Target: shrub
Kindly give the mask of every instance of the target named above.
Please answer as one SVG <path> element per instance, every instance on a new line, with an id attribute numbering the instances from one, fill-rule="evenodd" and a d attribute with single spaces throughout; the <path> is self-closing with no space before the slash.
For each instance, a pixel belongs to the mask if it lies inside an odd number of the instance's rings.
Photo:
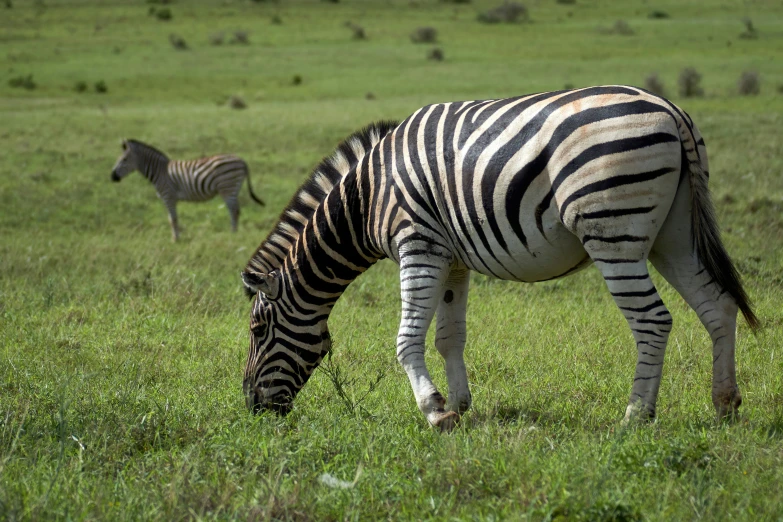
<path id="1" fill-rule="evenodd" d="M 155 12 L 156 18 L 162 21 L 169 21 L 171 20 L 173 16 L 171 10 L 168 8 L 163 8 L 156 11 Z"/>
<path id="2" fill-rule="evenodd" d="M 529 21 L 529 14 L 527 9 L 524 5 L 514 2 L 507 2 L 491 10 L 478 14 L 478 21 L 485 23 L 513 23 L 519 21 L 525 22 Z"/>
<path id="3" fill-rule="evenodd" d="M 410 36 L 412 43 L 433 43 L 437 41 L 437 32 L 435 28 L 427 26 L 429 27 L 420 27 L 415 30 Z"/>
<path id="4" fill-rule="evenodd" d="M 185 40 L 180 36 L 173 33 L 169 35 L 169 40 L 172 46 L 177 50 L 187 50 L 188 46 Z"/>
<path id="5" fill-rule="evenodd" d="M 681 71 L 678 80 L 680 97 L 694 97 L 703 96 L 704 92 L 700 84 L 702 76 L 692 67 L 687 67 Z"/>
<path id="6" fill-rule="evenodd" d="M 88 87 L 87 83 L 84 81 L 77 81 L 73 89 L 77 92 L 82 93 L 87 91 Z"/>
<path id="7" fill-rule="evenodd" d="M 668 13 L 663 11 L 657 10 L 653 10 L 648 16 L 648 18 L 653 19 L 667 19 L 670 17 Z"/>
<path id="8" fill-rule="evenodd" d="M 657 73 L 652 73 L 646 77 L 644 85 L 647 90 L 659 96 L 664 97 L 665 95 L 665 88 Z"/>
<path id="9" fill-rule="evenodd" d="M 610 31 L 610 33 L 619 35 L 628 36 L 635 34 L 633 30 L 627 22 L 621 19 L 622 20 L 617 20 Z"/>
<path id="10" fill-rule="evenodd" d="M 758 34 L 755 28 L 751 19 L 746 17 L 747 18 L 743 18 L 742 22 L 745 26 L 745 31 L 739 35 L 740 38 L 747 39 L 754 39 L 758 38 Z"/>
<path id="11" fill-rule="evenodd" d="M 223 32 L 219 32 L 221 33 L 216 33 L 212 34 L 209 38 L 209 43 L 214 46 L 218 46 L 223 44 L 224 42 L 225 36 Z"/>
<path id="12" fill-rule="evenodd" d="M 303 80 L 302 76 L 297 74 L 298 75 L 294 75 L 292 79 L 292 85 L 293 85 L 297 86 L 302 84 Z"/>
<path id="13" fill-rule="evenodd" d="M 238 44 L 245 45 L 249 44 L 249 39 L 247 31 L 235 31 L 233 37 L 230 42 L 230 43 L 234 44 Z"/>
<path id="14" fill-rule="evenodd" d="M 362 27 L 349 21 L 344 24 L 353 32 L 353 39 L 357 40 L 361 40 L 366 39 L 366 33 L 363 27 Z"/>
<path id="15" fill-rule="evenodd" d="M 276 25 L 280 25 L 282 24 L 282 20 L 280 16 L 278 15 L 273 15 L 270 20 L 271 24 Z"/>
<path id="16" fill-rule="evenodd" d="M 367 92 L 365 96 L 365 99 L 370 100 L 375 100 L 376 98 L 373 92 Z"/>
<path id="17" fill-rule="evenodd" d="M 102 79 L 94 84 L 95 91 L 99 93 L 105 93 L 109 90 L 106 84 Z"/>
<path id="18" fill-rule="evenodd" d="M 9 86 L 16 88 L 23 88 L 29 90 L 34 90 L 37 86 L 33 79 L 32 74 L 25 76 L 20 76 L 9 80 Z"/>
<path id="19" fill-rule="evenodd" d="M 229 98 L 228 104 L 231 108 L 236 109 L 243 109 L 247 107 L 246 102 L 239 96 L 234 95 Z"/>
<path id="20" fill-rule="evenodd" d="M 472 1 L 470 0 L 440 0 L 441 3 L 462 4 L 468 4 Z"/>
<path id="21" fill-rule="evenodd" d="M 6 8 L 10 9 L 11 8 L 13 7 L 12 4 L 11 0 L 5 0 L 4 4 Z"/>
<path id="22" fill-rule="evenodd" d="M 427 57 L 429 60 L 438 61 L 443 61 L 445 57 L 444 54 L 443 50 L 440 48 L 436 47 L 432 49 L 428 53 Z"/>
<path id="23" fill-rule="evenodd" d="M 576 3 L 576 0 L 556 0 L 557 3 L 563 5 L 572 5 Z"/>
<path id="24" fill-rule="evenodd" d="M 148 5 L 149 4 L 166 5 L 173 3 L 172 0 L 147 0 Z"/>
<path id="25" fill-rule="evenodd" d="M 758 72 L 754 71 L 744 71 L 741 75 L 738 82 L 738 90 L 740 95 L 758 95 L 760 92 L 760 80 Z"/>

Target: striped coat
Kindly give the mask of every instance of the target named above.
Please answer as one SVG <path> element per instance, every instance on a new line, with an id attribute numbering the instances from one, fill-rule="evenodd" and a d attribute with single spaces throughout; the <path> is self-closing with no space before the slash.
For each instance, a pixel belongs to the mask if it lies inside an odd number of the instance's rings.
<path id="1" fill-rule="evenodd" d="M 247 164 L 239 157 L 232 155 L 221 155 L 186 161 L 171 160 L 163 153 L 151 146 L 135 140 L 123 140 L 123 152 L 113 168 L 111 179 L 117 182 L 137 169 L 155 186 L 156 192 L 167 208 L 174 241 L 180 236 L 176 208 L 177 201 L 206 201 L 219 194 L 224 200 L 230 215 L 232 231 L 236 231 L 239 214 L 238 194 L 245 179 L 248 179 L 248 189 L 252 199 L 261 205 L 265 203 L 252 192 Z"/>
<path id="2" fill-rule="evenodd" d="M 380 258 L 392 258 L 400 264 L 402 316 L 397 342 L 397 356 L 408 376 L 419 408 L 432 425 L 449 431 L 472 402 L 462 353 L 466 342 L 465 317 L 470 270 L 513 281 L 533 282 L 559 278 L 595 264 L 632 332 L 637 346 L 637 363 L 626 417 L 654 417 L 664 355 L 672 319 L 648 274 L 648 259 L 697 313 L 713 340 L 713 400 L 718 416 L 732 415 L 740 404 L 734 362 L 736 312 L 740 309 L 752 327 L 758 324 L 737 273 L 720 240 L 707 186 L 708 166 L 704 141 L 688 115 L 666 100 L 633 87 L 605 86 L 496 100 L 437 104 L 419 109 L 354 162 L 349 170 L 290 234 L 271 262 L 256 254 L 243 272 L 244 285 L 256 296 L 251 313 L 251 340 L 243 387 L 250 408 L 289 411 L 294 397 L 330 347 L 327 322 L 331 308 L 348 285 Z M 437 312 L 436 350 L 445 358 L 449 395 L 445 399 L 431 381 L 424 359 L 425 333 Z"/>

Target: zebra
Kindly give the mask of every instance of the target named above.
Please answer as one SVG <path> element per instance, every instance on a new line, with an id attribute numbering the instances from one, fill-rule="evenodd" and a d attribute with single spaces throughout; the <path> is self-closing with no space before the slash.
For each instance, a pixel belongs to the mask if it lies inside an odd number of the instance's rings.
<path id="1" fill-rule="evenodd" d="M 236 232 L 239 213 L 238 194 L 246 177 L 250 195 L 257 204 L 264 206 L 264 201 L 257 197 L 252 190 L 247 164 L 240 158 L 234 155 L 220 155 L 187 161 L 170 160 L 164 153 L 149 145 L 133 139 L 122 140 L 123 152 L 112 169 L 111 180 L 117 182 L 137 169 L 154 185 L 158 196 L 164 203 L 168 211 L 173 241 L 177 241 L 179 237 L 179 229 L 176 208 L 177 201 L 206 201 L 218 194 L 223 198 L 230 214 L 232 231 Z"/>
<path id="2" fill-rule="evenodd" d="M 287 230 L 285 241 L 276 241 L 274 231 L 259 250 L 275 250 L 272 258 L 256 253 L 240 275 L 249 294 L 255 296 L 250 313 L 250 344 L 242 388 L 250 411 L 272 410 L 284 414 L 332 345 L 327 322 L 333 306 L 350 283 L 380 259 L 391 258 L 400 265 L 402 314 L 396 345 L 398 359 L 408 377 L 418 406 L 430 425 L 451 431 L 472 403 L 463 354 L 466 341 L 466 308 L 470 271 L 506 280 L 533 282 L 557 279 L 595 264 L 629 326 L 637 346 L 637 363 L 624 421 L 654 418 L 666 345 L 673 322 L 650 277 L 647 259 L 695 311 L 711 338 L 713 349 L 712 399 L 718 418 L 733 417 L 742 403 L 735 372 L 736 316 L 739 309 L 753 330 L 760 326 L 739 275 L 722 244 L 707 184 L 709 172 L 705 142 L 689 115 L 676 105 L 645 90 L 627 86 L 610 85 L 491 100 L 431 104 L 416 111 L 362 155 L 319 202 L 313 201 L 297 226 L 289 228 L 282 220 L 276 229 Z M 445 362 L 448 390 L 447 400 L 433 384 L 424 359 L 425 337 L 433 317 L 437 315 L 435 346 Z M 305 185 L 292 201 L 309 199 Z"/>

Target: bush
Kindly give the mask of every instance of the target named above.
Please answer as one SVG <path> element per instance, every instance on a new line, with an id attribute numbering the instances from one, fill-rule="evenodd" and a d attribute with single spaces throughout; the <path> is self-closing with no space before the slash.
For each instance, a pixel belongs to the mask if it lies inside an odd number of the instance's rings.
<path id="1" fill-rule="evenodd" d="M 234 95 L 232 96 L 231 96 L 228 103 L 231 108 L 236 109 L 243 109 L 247 107 L 247 105 L 241 97 Z"/>
<path id="2" fill-rule="evenodd" d="M 441 3 L 462 4 L 468 4 L 472 1 L 470 0 L 440 0 Z"/>
<path id="3" fill-rule="evenodd" d="M 678 80 L 680 97 L 694 97 L 703 96 L 704 92 L 700 84 L 702 76 L 692 67 L 687 67 L 681 71 Z"/>
<path id="4" fill-rule="evenodd" d="M 600 28 L 598 31 L 607 34 L 613 34 L 625 36 L 630 36 L 634 34 L 634 32 L 627 22 L 621 19 L 616 21 L 614 25 L 610 28 Z"/>
<path id="5" fill-rule="evenodd" d="M 445 57 L 444 54 L 443 50 L 440 48 L 436 47 L 432 49 L 428 53 L 427 57 L 429 60 L 438 61 L 443 61 Z"/>
<path id="6" fill-rule="evenodd" d="M 754 71 L 744 71 L 741 75 L 738 82 L 738 90 L 740 95 L 758 95 L 760 92 L 760 80 L 758 72 Z"/>
<path id="7" fill-rule="evenodd" d="M 245 45 L 249 44 L 249 39 L 247 31 L 235 31 L 233 37 L 230 42 L 232 44 L 238 44 Z"/>
<path id="8" fill-rule="evenodd" d="M 87 91 L 88 87 L 87 83 L 84 81 L 77 81 L 73 89 L 77 92 L 82 93 Z"/>
<path id="9" fill-rule="evenodd" d="M 166 5 L 173 3 L 173 1 L 171 0 L 147 0 L 148 5 L 149 4 Z"/>
<path id="10" fill-rule="evenodd" d="M 174 34 L 169 34 L 169 40 L 172 46 L 177 50 L 187 50 L 188 46 L 185 40 L 181 36 Z"/>
<path id="11" fill-rule="evenodd" d="M 33 90 L 38 86 L 33 80 L 32 74 L 25 76 L 21 76 L 9 79 L 9 86 L 16 88 L 23 88 L 29 90 Z"/>
<path id="12" fill-rule="evenodd" d="M 668 13 L 663 11 L 657 10 L 653 10 L 648 16 L 648 18 L 653 19 L 667 19 L 670 17 Z"/>
<path id="13" fill-rule="evenodd" d="M 574 5 L 576 2 L 576 0 L 556 0 L 557 3 L 563 5 Z"/>
<path id="14" fill-rule="evenodd" d="M 361 40 L 366 39 L 366 33 L 363 27 L 360 26 L 349 21 L 345 23 L 345 26 L 352 30 L 353 34 L 353 39 L 357 40 Z"/>
<path id="15" fill-rule="evenodd" d="M 94 84 L 95 91 L 98 93 L 105 93 L 109 90 L 106 84 L 102 79 Z"/>
<path id="16" fill-rule="evenodd" d="M 297 86 L 302 84 L 303 81 L 302 76 L 297 74 L 298 75 L 294 75 L 292 79 L 292 85 L 293 85 Z"/>
<path id="17" fill-rule="evenodd" d="M 280 25 L 282 24 L 282 20 L 280 16 L 278 15 L 273 15 L 270 20 L 271 24 L 276 25 Z"/>
<path id="18" fill-rule="evenodd" d="M 173 16 L 170 9 L 168 8 L 163 8 L 156 11 L 155 12 L 156 18 L 162 21 L 169 21 L 171 20 Z"/>
<path id="19" fill-rule="evenodd" d="M 514 2 L 507 2 L 489 11 L 478 14 L 478 21 L 485 23 L 513 23 L 519 21 L 525 22 L 529 21 L 529 14 L 527 9 L 524 5 Z"/>
<path id="20" fill-rule="evenodd" d="M 431 27 L 418 27 L 410 36 L 412 43 L 433 43 L 437 41 L 437 32 L 435 28 Z"/>
<path id="21" fill-rule="evenodd" d="M 740 38 L 747 39 L 754 39 L 758 38 L 758 34 L 755 28 L 751 19 L 746 17 L 741 21 L 745 26 L 745 31 L 739 35 Z"/>
<path id="22" fill-rule="evenodd" d="M 646 89 L 654 94 L 659 95 L 657 96 L 666 97 L 665 88 L 657 73 L 653 73 L 648 75 L 646 79 L 644 84 Z"/>
<path id="23" fill-rule="evenodd" d="M 214 46 L 219 46 L 223 44 L 225 39 L 225 36 L 223 32 L 219 32 L 221 33 L 216 33 L 212 34 L 209 38 L 209 43 Z"/>
<path id="24" fill-rule="evenodd" d="M 365 99 L 370 100 L 375 100 L 376 98 L 373 92 L 367 92 L 365 96 Z"/>

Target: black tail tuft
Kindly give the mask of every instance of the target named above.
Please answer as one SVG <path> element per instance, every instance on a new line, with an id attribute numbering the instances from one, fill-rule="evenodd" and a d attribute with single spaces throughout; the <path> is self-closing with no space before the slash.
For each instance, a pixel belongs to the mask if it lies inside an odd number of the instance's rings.
<path id="1" fill-rule="evenodd" d="M 713 205 L 707 185 L 707 178 L 698 161 L 689 162 L 686 159 L 690 172 L 692 203 L 692 222 L 695 246 L 699 257 L 708 272 L 720 287 L 724 289 L 734 299 L 750 328 L 755 332 L 759 329 L 760 323 L 752 308 L 752 304 L 743 287 L 740 276 L 724 247 L 721 240 Z"/>
<path id="2" fill-rule="evenodd" d="M 249 170 L 246 165 L 247 177 L 247 181 L 249 193 L 252 199 L 257 203 L 262 206 L 266 206 L 265 205 L 264 201 L 257 197 L 253 191 L 251 184 Z"/>

